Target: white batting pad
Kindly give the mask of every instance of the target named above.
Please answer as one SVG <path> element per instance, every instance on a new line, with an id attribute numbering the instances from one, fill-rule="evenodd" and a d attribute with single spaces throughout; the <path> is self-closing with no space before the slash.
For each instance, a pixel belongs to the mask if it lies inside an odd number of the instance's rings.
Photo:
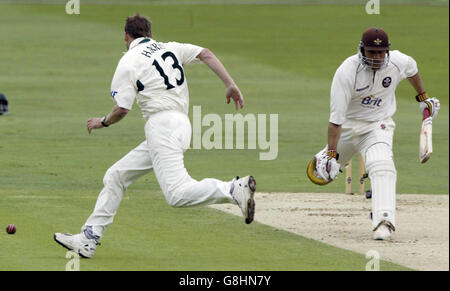
<path id="1" fill-rule="evenodd" d="M 395 226 L 396 190 L 396 171 L 393 159 L 393 154 L 390 146 L 385 143 L 376 143 L 368 148 L 365 155 L 366 167 L 371 183 L 372 191 L 372 225 L 374 229 L 381 221 L 386 220 L 390 222 Z"/>

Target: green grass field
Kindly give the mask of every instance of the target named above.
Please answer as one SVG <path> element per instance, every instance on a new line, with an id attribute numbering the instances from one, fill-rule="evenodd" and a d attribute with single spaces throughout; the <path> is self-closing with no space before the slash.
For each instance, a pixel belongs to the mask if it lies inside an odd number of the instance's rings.
<path id="1" fill-rule="evenodd" d="M 109 93 L 112 75 L 125 47 L 123 40 L 124 18 L 137 12 L 149 16 L 153 23 L 153 35 L 156 40 L 187 42 L 210 48 L 223 62 L 243 92 L 246 104 L 241 113 L 279 114 L 278 158 L 271 161 L 259 161 L 259 150 L 189 150 L 185 156 L 185 165 L 193 178 L 213 177 L 228 180 L 237 175 L 254 174 L 258 183 L 258 192 L 344 192 L 344 177 L 324 187 L 313 185 L 305 175 L 306 164 L 313 155 L 325 146 L 329 109 L 329 91 L 334 71 L 345 58 L 355 53 L 362 31 L 369 26 L 381 26 L 389 33 L 393 49 L 398 49 L 416 58 L 427 91 L 440 99 L 442 106 L 438 117 L 433 123 L 434 152 L 430 161 L 422 166 L 418 161 L 418 146 L 420 115 L 413 88 L 405 81 L 398 87 L 394 152 L 398 176 L 397 193 L 449 194 L 449 98 L 448 1 L 395 1 L 398 5 L 382 5 L 381 15 L 366 15 L 363 5 L 312 5 L 252 5 L 191 4 L 175 5 L 173 1 L 129 1 L 112 1 L 115 5 L 95 5 L 93 1 L 81 1 L 81 15 L 66 15 L 63 1 L 48 1 L 54 4 L 41 4 L 45 1 L 0 1 L 0 90 L 10 101 L 11 114 L 0 118 L 0 228 L 14 222 L 19 231 L 13 236 L 0 232 L 0 261 L 0 270 L 65 270 L 65 250 L 54 243 L 52 233 L 62 231 L 77 232 L 92 211 L 107 168 L 144 139 L 144 123 L 137 104 L 122 122 L 88 136 L 85 125 L 88 118 L 107 114 L 113 106 Z M 257 223 L 245 225 L 242 219 L 207 208 L 174 209 L 167 205 L 154 175 L 150 173 L 128 189 L 113 224 L 107 231 L 94 259 L 81 261 L 81 270 L 364 270 L 367 261 L 364 255 L 343 250 Z M 202 113 L 233 114 L 233 106 L 225 104 L 223 83 L 205 66 L 194 65 L 185 69 L 190 88 L 191 105 L 202 105 Z M 408 268 L 382 261 L 381 270 L 404 270 Z"/>

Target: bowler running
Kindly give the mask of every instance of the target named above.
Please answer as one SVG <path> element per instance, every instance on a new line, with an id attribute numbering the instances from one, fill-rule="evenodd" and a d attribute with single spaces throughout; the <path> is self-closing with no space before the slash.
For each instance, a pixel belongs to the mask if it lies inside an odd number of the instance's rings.
<path id="1" fill-rule="evenodd" d="M 107 227 L 112 223 L 125 191 L 137 179 L 153 170 L 167 202 L 174 207 L 187 207 L 220 203 L 230 203 L 239 205 L 247 224 L 253 222 L 255 211 L 254 195 L 256 188 L 255 178 L 250 175 L 242 178 L 238 176 L 230 181 L 225 181 L 209 178 L 197 181 L 190 177 L 184 165 L 184 153 L 190 145 L 192 127 L 188 118 L 189 96 L 187 81 L 184 71 L 186 65 L 203 62 L 222 80 L 226 87 L 226 99 L 228 104 L 233 99 L 236 109 L 244 107 L 244 99 L 239 89 L 220 61 L 209 49 L 190 44 L 174 42 L 158 42 L 152 38 L 151 23 L 146 17 L 137 14 L 126 19 L 124 39 L 128 50 L 120 60 L 116 69 L 111 86 L 111 95 L 116 103 L 111 112 L 102 118 L 96 117 L 88 120 L 87 127 L 89 134 L 95 129 L 106 128 L 123 119 L 131 109 L 135 99 L 141 110 L 145 122 L 145 140 L 107 170 L 103 180 L 104 186 L 99 195 L 93 212 L 82 227 L 80 233 L 74 235 L 66 233 L 55 233 L 54 238 L 57 243 L 85 258 L 92 258 Z"/>

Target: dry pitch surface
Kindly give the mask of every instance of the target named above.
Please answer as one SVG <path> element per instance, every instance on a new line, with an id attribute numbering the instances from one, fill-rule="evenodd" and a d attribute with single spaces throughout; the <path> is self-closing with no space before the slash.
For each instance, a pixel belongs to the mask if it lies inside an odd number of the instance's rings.
<path id="1" fill-rule="evenodd" d="M 360 195 L 321 193 L 255 193 L 256 207 L 255 221 L 291 232 L 341 248 L 365 254 L 372 250 L 378 251 L 381 259 L 402 265 L 417 270 L 449 270 L 449 195 L 442 195 L 397 194 L 396 232 L 390 241 L 373 241 L 372 236 L 370 216 L 371 206 L 371 201 Z M 239 208 L 231 204 L 213 205 L 212 207 L 217 209 L 237 215 L 241 215 Z M 380 271 L 384 267 L 380 263 Z"/>

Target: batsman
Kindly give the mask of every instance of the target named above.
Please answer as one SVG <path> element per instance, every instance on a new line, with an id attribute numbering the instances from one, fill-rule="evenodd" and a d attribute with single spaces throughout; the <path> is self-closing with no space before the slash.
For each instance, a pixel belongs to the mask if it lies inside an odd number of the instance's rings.
<path id="1" fill-rule="evenodd" d="M 328 131 L 328 145 L 313 157 L 307 168 L 308 177 L 316 184 L 324 185 L 334 180 L 351 159 L 355 153 L 359 152 L 363 158 L 372 189 L 372 221 L 373 239 L 378 240 L 388 240 L 396 228 L 395 214 L 396 208 L 396 181 L 397 173 L 394 163 L 392 146 L 395 127 L 392 117 L 396 111 L 396 104 L 395 93 L 397 85 L 404 79 L 408 80 L 416 92 L 416 99 L 419 103 L 422 114 L 428 125 L 437 116 L 440 106 L 439 100 L 435 97 L 429 98 L 421 79 L 416 62 L 413 58 L 397 50 L 390 51 L 390 43 L 387 33 L 381 28 L 372 27 L 364 31 L 356 54 L 347 58 L 336 71 L 331 85 L 330 112 Z"/>

